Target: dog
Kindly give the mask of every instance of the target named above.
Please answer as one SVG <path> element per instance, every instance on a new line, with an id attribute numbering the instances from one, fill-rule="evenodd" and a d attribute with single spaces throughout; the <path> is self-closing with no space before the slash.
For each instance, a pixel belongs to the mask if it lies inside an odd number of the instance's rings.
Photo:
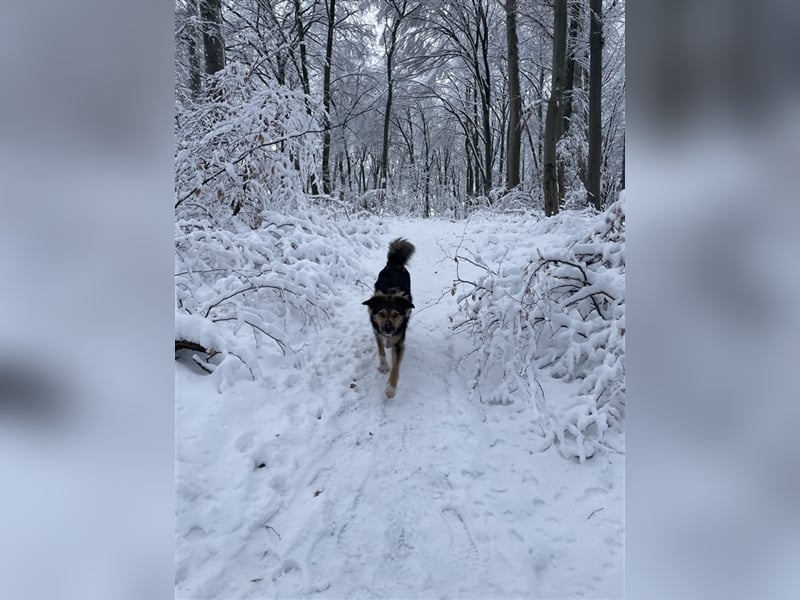
<path id="1" fill-rule="evenodd" d="M 385 393 L 387 398 L 393 398 L 396 392 L 399 375 L 399 369 L 403 356 L 406 331 L 413 306 L 411 291 L 410 275 L 405 266 L 415 251 L 415 246 L 405 239 L 399 237 L 389 244 L 386 266 L 381 270 L 375 283 L 373 296 L 362 303 L 367 306 L 378 350 L 379 362 L 378 369 L 382 374 L 390 371 L 386 358 L 385 348 L 393 348 L 391 371 Z"/>

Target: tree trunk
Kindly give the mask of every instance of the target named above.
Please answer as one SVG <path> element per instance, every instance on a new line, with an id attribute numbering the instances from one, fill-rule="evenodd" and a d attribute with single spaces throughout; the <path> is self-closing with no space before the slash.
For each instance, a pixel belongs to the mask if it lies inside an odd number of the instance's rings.
<path id="1" fill-rule="evenodd" d="M 379 170 L 380 174 L 378 183 L 381 190 L 385 190 L 388 182 L 388 163 L 389 137 L 394 86 L 394 56 L 397 46 L 398 32 L 405 17 L 407 5 L 404 1 L 401 5 L 393 4 L 393 16 L 394 20 L 390 28 L 387 21 L 387 26 L 384 32 L 384 47 L 386 51 L 387 85 L 387 92 L 383 128 L 382 150 Z"/>
<path id="2" fill-rule="evenodd" d="M 383 127 L 382 148 L 380 168 L 379 185 L 380 189 L 385 190 L 387 186 L 388 172 L 389 126 L 390 128 L 390 116 L 392 107 L 393 91 L 393 83 L 391 75 L 391 70 L 389 70 L 387 78 L 388 86 Z M 387 57 L 387 65 L 391 68 L 391 58 Z"/>
<path id="3" fill-rule="evenodd" d="M 543 164 L 544 168 L 543 179 L 545 216 L 550 216 L 559 213 L 559 195 L 556 150 L 561 122 L 561 106 L 564 81 L 567 23 L 567 0 L 555 0 L 554 15 L 553 60 L 551 80 L 551 91 L 545 124 Z"/>
<path id="4" fill-rule="evenodd" d="M 294 0 L 294 14 L 296 34 L 300 51 L 300 67 L 301 83 L 303 91 L 306 96 L 310 96 L 310 79 L 308 69 L 307 50 L 305 40 L 305 28 L 302 21 L 302 8 L 300 0 Z M 307 111 L 310 116 L 311 108 L 306 102 Z M 293 61 L 294 56 L 292 52 Z"/>
<path id="5" fill-rule="evenodd" d="M 480 171 L 480 162 L 481 164 L 478 125 L 478 90 L 477 85 L 472 90 L 473 93 L 472 104 L 473 113 L 472 118 L 473 127 L 472 131 L 471 148 L 474 154 L 473 159 L 473 187 L 472 185 L 473 195 L 477 195 L 480 193 L 481 185 L 479 181 Z"/>
<path id="6" fill-rule="evenodd" d="M 367 187 L 367 180 L 365 167 L 366 157 L 366 149 L 362 146 L 361 153 L 359 159 L 358 187 L 358 193 L 362 194 L 366 191 Z"/>
<path id="7" fill-rule="evenodd" d="M 543 160 L 543 146 L 544 134 L 543 127 L 544 121 L 543 102 L 541 101 L 536 103 L 537 129 L 535 153 L 538 169 Z M 538 90 L 540 90 L 542 100 L 544 97 L 544 91 L 545 71 L 543 66 L 544 60 L 540 53 L 540 64 L 538 82 Z M 543 167 L 541 170 L 543 174 Z"/>
<path id="8" fill-rule="evenodd" d="M 490 117 L 490 108 L 487 102 L 482 106 L 483 133 L 485 140 L 484 152 L 483 181 L 482 194 L 488 198 L 493 185 L 493 144 Z"/>
<path id="9" fill-rule="evenodd" d="M 330 129 L 331 92 L 330 88 L 332 55 L 335 26 L 335 0 L 326 1 L 327 9 L 327 31 L 325 57 L 325 62 L 323 68 L 323 121 L 322 125 L 323 131 L 322 166 L 323 193 L 327 195 L 331 194 L 330 162 L 331 136 Z"/>
<path id="10" fill-rule="evenodd" d="M 562 116 L 560 137 L 564 137 L 571 128 L 571 122 L 576 70 L 580 79 L 580 65 L 576 58 L 577 49 L 579 41 L 579 28 L 582 12 L 582 3 L 578 1 L 573 1 L 570 6 L 569 13 L 569 31 L 567 45 L 567 51 L 565 71 L 565 79 L 561 115 Z M 563 202 L 566 193 L 565 172 L 565 165 L 561 161 L 558 165 L 558 177 L 559 199 Z"/>
<path id="11" fill-rule="evenodd" d="M 504 102 L 502 108 L 498 111 L 500 114 L 500 120 L 498 130 L 500 132 L 498 136 L 499 149 L 498 164 L 498 176 L 501 181 L 505 181 L 504 179 L 506 164 L 506 154 L 505 154 L 507 138 L 506 134 L 507 130 L 508 116 L 508 106 L 507 102 Z M 504 88 L 502 91 L 501 98 L 507 99 L 507 92 Z"/>
<path id="12" fill-rule="evenodd" d="M 189 21 L 187 25 L 186 41 L 187 45 L 189 73 L 188 85 L 192 99 L 197 100 L 200 96 L 202 84 L 202 73 L 203 67 L 198 42 L 200 35 L 200 31 L 197 26 L 197 5 L 195 1 L 188 4 L 188 11 Z"/>
<path id="13" fill-rule="evenodd" d="M 465 193 L 468 197 L 474 195 L 474 177 L 471 158 L 472 156 L 470 149 L 469 137 L 465 135 L 465 146 L 466 168 Z"/>
<path id="14" fill-rule="evenodd" d="M 573 92 L 575 88 L 575 77 L 577 73 L 580 80 L 580 65 L 577 61 L 576 56 L 579 39 L 579 29 L 582 12 L 582 4 L 576 0 L 570 7 L 570 17 L 568 47 L 568 53 L 566 61 L 565 88 L 562 115 L 563 122 L 562 126 L 562 130 L 565 134 L 570 128 L 570 119 L 572 115 L 573 105 Z"/>
<path id="15" fill-rule="evenodd" d="M 353 184 L 352 163 L 351 158 L 350 151 L 348 147 L 346 139 L 344 141 L 344 152 L 346 161 L 347 169 L 347 189 L 352 195 L 353 189 Z"/>
<path id="16" fill-rule="evenodd" d="M 431 216 L 430 203 L 430 182 L 432 163 L 430 155 L 430 138 L 427 121 L 424 113 L 424 109 L 420 109 L 420 114 L 422 127 L 424 154 L 424 217 L 427 218 Z"/>
<path id="17" fill-rule="evenodd" d="M 516 20 L 517 0 L 506 0 L 506 20 L 508 59 L 509 93 L 509 114 L 506 150 L 506 188 L 510 190 L 520 185 L 521 120 L 522 106 L 520 91 L 519 62 Z"/>
<path id="18" fill-rule="evenodd" d="M 224 43 L 221 32 L 221 0 L 200 0 L 200 14 L 203 26 L 203 37 L 204 47 L 205 69 L 207 74 L 212 75 L 225 67 Z"/>
<path id="19" fill-rule="evenodd" d="M 305 102 L 307 114 L 312 116 L 312 109 L 310 103 L 310 80 L 308 68 L 307 50 L 305 40 L 305 28 L 301 18 L 302 8 L 300 0 L 294 0 L 294 15 L 300 52 L 300 67 L 301 83 L 303 91 L 306 97 Z M 319 192 L 316 175 L 312 172 L 310 175 L 310 180 L 311 194 L 317 196 Z M 296 165 L 299 171 L 299 164 Z"/>
<path id="20" fill-rule="evenodd" d="M 485 145 L 484 162 L 484 177 L 483 194 L 488 198 L 493 185 L 493 141 L 491 125 L 491 89 L 490 70 L 488 48 L 488 26 L 485 21 L 486 17 L 482 12 L 483 20 L 482 19 L 484 35 L 482 41 L 482 53 L 484 69 L 484 76 L 481 88 L 482 90 L 482 114 L 483 132 Z"/>
<path id="21" fill-rule="evenodd" d="M 602 208 L 601 187 L 601 160 L 602 142 L 601 119 L 602 65 L 602 0 L 590 0 L 590 63 L 589 86 L 588 167 L 587 185 L 588 199 L 598 211 Z"/>

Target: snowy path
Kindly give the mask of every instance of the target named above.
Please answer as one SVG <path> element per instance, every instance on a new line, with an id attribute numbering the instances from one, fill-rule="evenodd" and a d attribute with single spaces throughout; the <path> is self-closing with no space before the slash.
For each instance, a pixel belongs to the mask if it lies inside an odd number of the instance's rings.
<path id="1" fill-rule="evenodd" d="M 456 273 L 443 248 L 452 252 L 464 230 L 463 223 L 390 220 L 384 244 L 366 266 L 375 276 L 385 261 L 386 243 L 395 237 L 407 236 L 418 248 L 409 265 L 415 302 L 397 396 L 387 401 L 383 395 L 386 375 L 380 374 L 365 307 L 359 303 L 370 295 L 372 279 L 361 289 L 343 290 L 338 316 L 327 330 L 309 336 L 303 364 L 265 368 L 269 380 L 239 385 L 220 394 L 180 364 L 176 377 L 178 404 L 178 550 L 176 588 L 177 597 L 462 598 L 616 598 L 622 596 L 623 516 L 622 456 L 601 456 L 581 466 L 564 460 L 553 450 L 537 453 L 540 438 L 532 427 L 527 404 L 486 407 L 468 399 L 469 374 L 458 369 L 458 359 L 469 349 L 468 340 L 449 331 L 449 317 L 455 310 L 455 299 L 447 292 Z M 567 393 L 564 385 L 545 381 L 547 394 Z"/>

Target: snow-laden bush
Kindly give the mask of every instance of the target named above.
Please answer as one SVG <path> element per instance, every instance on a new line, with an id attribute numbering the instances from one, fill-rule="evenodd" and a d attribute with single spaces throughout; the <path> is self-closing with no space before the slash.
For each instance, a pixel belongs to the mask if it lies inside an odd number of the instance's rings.
<path id="1" fill-rule="evenodd" d="M 358 220 L 336 223 L 313 214 L 291 215 L 264 210 L 262 226 L 258 230 L 234 232 L 219 228 L 206 220 L 187 219 L 176 222 L 176 348 L 197 351 L 213 358 L 207 359 L 194 355 L 195 362 L 228 384 L 241 376 L 255 378 L 262 376 L 258 366 L 261 357 L 301 350 L 303 337 L 331 315 L 336 303 L 337 287 L 368 279 L 355 248 L 377 249 L 379 245 L 374 223 Z"/>
<path id="2" fill-rule="evenodd" d="M 472 390 L 483 403 L 508 404 L 519 398 L 531 399 L 535 406 L 535 416 L 563 455 L 583 459 L 593 455 L 609 433 L 621 432 L 624 413 L 624 337 L 625 331 L 624 260 L 625 232 L 624 199 L 620 199 L 595 218 L 586 210 L 582 219 L 571 218 L 571 222 L 590 225 L 570 234 L 560 248 L 543 252 L 535 245 L 538 237 L 566 224 L 565 218 L 553 218 L 531 226 L 530 243 L 504 249 L 494 262 L 460 249 L 456 260 L 478 269 L 481 275 L 473 280 L 460 279 L 454 283 L 453 293 L 460 289 L 458 298 L 460 319 L 455 325 L 456 330 L 466 329 L 474 336 L 477 367 Z M 567 405 L 554 406 L 547 401 L 536 379 L 537 372 L 545 372 L 552 377 L 577 382 L 577 393 Z"/>
<path id="3" fill-rule="evenodd" d="M 178 102 L 176 106 L 176 217 L 206 219 L 228 229 L 233 229 L 240 223 L 253 228 L 260 224 L 262 210 L 266 208 L 292 210 L 302 203 L 304 185 L 314 169 L 314 156 L 319 144 L 318 127 L 313 115 L 309 115 L 306 98 L 301 92 L 283 87 L 271 80 L 259 81 L 246 66 L 234 62 L 215 75 L 214 86 L 220 100 L 197 105 L 189 105 Z"/>

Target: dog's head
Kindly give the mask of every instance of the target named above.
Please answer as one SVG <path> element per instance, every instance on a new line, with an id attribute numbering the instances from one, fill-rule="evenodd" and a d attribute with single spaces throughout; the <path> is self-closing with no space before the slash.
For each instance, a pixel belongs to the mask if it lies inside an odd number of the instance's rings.
<path id="1" fill-rule="evenodd" d="M 371 319 L 373 326 L 377 332 L 388 336 L 393 335 L 401 331 L 414 306 L 406 296 L 400 293 L 396 294 L 388 294 L 376 293 L 374 296 L 362 303 L 368 306 Z"/>

